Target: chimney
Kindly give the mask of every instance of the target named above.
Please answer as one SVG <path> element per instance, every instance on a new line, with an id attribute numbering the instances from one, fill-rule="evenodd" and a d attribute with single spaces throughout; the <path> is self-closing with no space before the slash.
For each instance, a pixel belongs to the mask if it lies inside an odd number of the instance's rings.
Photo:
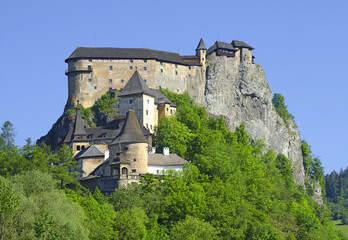
<path id="1" fill-rule="evenodd" d="M 164 156 L 168 156 L 169 154 L 169 147 L 164 147 L 163 150 L 163 154 Z"/>
<path id="2" fill-rule="evenodd" d="M 104 153 L 104 160 L 108 159 L 109 157 L 109 149 L 106 149 Z"/>
<path id="3" fill-rule="evenodd" d="M 156 147 L 151 147 L 148 152 L 150 153 L 148 154 L 155 154 L 156 152 Z"/>

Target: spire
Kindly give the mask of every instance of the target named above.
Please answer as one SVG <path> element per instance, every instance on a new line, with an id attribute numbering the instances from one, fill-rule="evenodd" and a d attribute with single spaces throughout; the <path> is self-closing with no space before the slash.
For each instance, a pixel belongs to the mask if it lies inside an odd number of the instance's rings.
<path id="1" fill-rule="evenodd" d="M 137 94 L 144 94 L 152 96 L 153 95 L 151 90 L 148 87 L 142 78 L 137 70 L 136 70 L 119 95 L 119 97 Z"/>
<path id="2" fill-rule="evenodd" d="M 77 135 L 86 135 L 86 133 L 84 125 L 84 120 L 82 118 L 79 105 L 79 101 L 77 101 L 76 117 L 75 121 L 74 132 L 74 138 Z"/>
<path id="3" fill-rule="evenodd" d="M 111 144 L 120 143 L 148 143 L 147 139 L 145 138 L 140 125 L 138 121 L 134 111 L 130 110 L 127 115 L 126 119 L 121 131 Z"/>
<path id="4" fill-rule="evenodd" d="M 196 49 L 196 51 L 201 50 L 206 50 L 206 47 L 202 38 L 201 38 L 199 43 Z"/>

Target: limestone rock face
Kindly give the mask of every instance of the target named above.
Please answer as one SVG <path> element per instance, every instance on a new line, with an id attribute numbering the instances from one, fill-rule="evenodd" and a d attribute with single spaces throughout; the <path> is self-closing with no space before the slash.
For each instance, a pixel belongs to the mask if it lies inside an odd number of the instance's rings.
<path id="1" fill-rule="evenodd" d="M 229 130 L 234 131 L 244 121 L 248 134 L 254 139 L 263 139 L 266 144 L 275 151 L 275 154 L 281 153 L 292 160 L 292 164 L 294 169 L 294 179 L 296 183 L 304 185 L 305 173 L 304 175 L 303 160 L 301 150 L 301 141 L 299 131 L 294 121 L 289 121 L 289 127 L 286 126 L 283 120 L 279 117 L 272 104 L 272 94 L 269 86 L 266 80 L 265 73 L 260 65 L 248 63 L 238 63 L 235 58 L 228 58 L 224 56 L 219 56 L 211 55 L 207 67 L 206 74 L 205 105 L 208 112 L 217 115 L 223 116 L 226 120 Z"/>

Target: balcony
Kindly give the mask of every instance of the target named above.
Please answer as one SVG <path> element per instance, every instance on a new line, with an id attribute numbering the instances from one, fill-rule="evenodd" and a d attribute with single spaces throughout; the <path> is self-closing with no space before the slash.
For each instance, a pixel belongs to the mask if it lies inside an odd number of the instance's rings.
<path id="1" fill-rule="evenodd" d="M 88 67 L 87 69 L 71 69 L 65 70 L 65 75 L 68 75 L 72 73 L 88 73 L 92 72 L 93 68 L 92 70 L 92 67 Z"/>

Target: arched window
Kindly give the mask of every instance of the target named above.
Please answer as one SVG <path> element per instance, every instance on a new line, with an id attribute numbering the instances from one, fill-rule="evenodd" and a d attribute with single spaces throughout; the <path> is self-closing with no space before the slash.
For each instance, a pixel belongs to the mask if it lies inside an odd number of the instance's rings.
<path id="1" fill-rule="evenodd" d="M 81 150 L 84 150 L 85 148 L 85 146 L 83 146 L 82 145 Z"/>
<path id="2" fill-rule="evenodd" d="M 128 174 L 128 170 L 125 166 L 123 169 L 122 167 L 122 173 L 123 175 L 127 175 Z"/>
<path id="3" fill-rule="evenodd" d="M 118 170 L 116 169 L 117 168 L 113 169 L 113 176 L 118 176 L 119 174 Z"/>
<path id="4" fill-rule="evenodd" d="M 77 146 L 76 150 L 80 150 L 80 145 L 77 145 Z"/>

